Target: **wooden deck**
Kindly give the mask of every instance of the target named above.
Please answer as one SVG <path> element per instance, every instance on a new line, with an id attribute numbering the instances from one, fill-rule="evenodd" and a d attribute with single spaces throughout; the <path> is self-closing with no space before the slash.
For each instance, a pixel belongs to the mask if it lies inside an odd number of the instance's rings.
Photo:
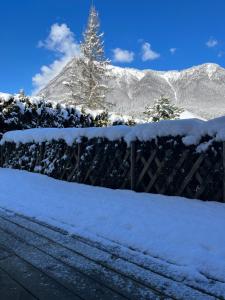
<path id="1" fill-rule="evenodd" d="M 85 239 L 79 236 L 70 235 L 66 232 L 36 220 L 4 210 L 0 210 L 0 300 L 28 300 L 32 299 L 55 300 L 84 299 L 88 300 L 127 299 L 152 299 L 196 299 L 225 299 L 225 283 L 217 281 L 206 276 L 204 282 L 197 282 L 185 279 L 170 263 L 139 253 L 134 250 L 122 247 L 114 242 L 106 244 Z"/>

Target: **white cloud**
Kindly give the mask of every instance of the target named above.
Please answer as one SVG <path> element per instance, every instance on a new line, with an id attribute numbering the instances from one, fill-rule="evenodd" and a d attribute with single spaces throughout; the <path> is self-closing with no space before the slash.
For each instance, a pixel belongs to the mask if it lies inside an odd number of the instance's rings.
<path id="1" fill-rule="evenodd" d="M 169 50 L 171 54 L 175 54 L 175 53 L 177 50 L 177 48 L 170 48 Z"/>
<path id="2" fill-rule="evenodd" d="M 80 52 L 79 44 L 75 40 L 74 35 L 66 24 L 60 25 L 56 23 L 51 26 L 51 29 L 49 35 L 45 41 L 39 41 L 38 46 L 54 52 L 59 57 L 53 63 L 48 66 L 42 66 L 40 72 L 33 76 L 32 80 L 34 88 L 33 94 L 36 93 L 46 86 L 47 83 L 54 78 L 73 57 L 79 56 Z"/>
<path id="3" fill-rule="evenodd" d="M 134 52 L 126 50 L 120 49 L 121 48 L 117 48 L 112 50 L 113 52 L 113 61 L 116 62 L 129 63 L 133 61 L 134 59 Z"/>
<path id="4" fill-rule="evenodd" d="M 212 48 L 216 46 L 217 44 L 218 46 L 218 41 L 215 39 L 211 37 L 206 43 L 206 46 L 210 48 Z"/>
<path id="5" fill-rule="evenodd" d="M 150 43 L 146 42 L 142 45 L 142 60 L 145 61 L 158 59 L 160 56 L 160 54 L 152 50 L 151 45 Z"/>

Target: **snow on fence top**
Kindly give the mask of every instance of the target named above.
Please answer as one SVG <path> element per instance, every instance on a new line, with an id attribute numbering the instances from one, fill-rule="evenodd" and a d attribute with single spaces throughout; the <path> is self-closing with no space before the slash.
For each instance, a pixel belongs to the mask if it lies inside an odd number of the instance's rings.
<path id="1" fill-rule="evenodd" d="M 184 145 L 197 145 L 200 141 L 202 137 L 207 135 L 211 137 L 210 141 L 202 145 L 202 150 L 206 147 L 213 141 L 225 141 L 225 117 L 221 117 L 207 121 L 203 121 L 198 119 L 176 120 L 162 121 L 158 122 L 141 124 L 131 127 L 122 125 L 120 126 L 105 127 L 89 128 L 39 128 L 23 130 L 11 131 L 4 134 L 1 141 L 1 145 L 7 142 L 13 142 L 17 144 L 22 143 L 24 144 L 33 142 L 38 143 L 55 140 L 64 140 L 68 145 L 72 145 L 74 141 L 79 143 L 82 137 L 86 137 L 87 139 L 98 138 L 105 138 L 111 141 L 119 140 L 123 138 L 127 143 L 129 145 L 131 141 L 139 140 L 140 141 L 149 141 L 157 137 L 174 136 L 182 136 Z"/>

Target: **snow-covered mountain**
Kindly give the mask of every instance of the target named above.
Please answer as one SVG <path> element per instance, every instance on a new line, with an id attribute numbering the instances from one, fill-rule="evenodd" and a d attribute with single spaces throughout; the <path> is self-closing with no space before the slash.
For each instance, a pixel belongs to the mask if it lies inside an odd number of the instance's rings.
<path id="1" fill-rule="evenodd" d="M 207 119 L 220 116 L 225 114 L 225 69 L 216 64 L 205 64 L 180 71 L 169 71 L 139 70 L 128 68 L 123 68 L 111 66 L 111 72 L 109 84 L 111 88 L 110 92 L 107 97 L 107 100 L 114 104 L 113 110 L 118 113 L 140 116 L 144 110 L 146 105 L 151 104 L 162 95 L 168 96 L 174 103 L 195 115 L 202 117 Z M 57 76 L 43 89 L 38 93 L 44 95 L 47 99 L 62 102 L 71 100 L 64 82 L 68 80 L 71 68 L 79 72 L 76 66 L 76 59 L 73 60 L 67 64 L 58 76 Z"/>

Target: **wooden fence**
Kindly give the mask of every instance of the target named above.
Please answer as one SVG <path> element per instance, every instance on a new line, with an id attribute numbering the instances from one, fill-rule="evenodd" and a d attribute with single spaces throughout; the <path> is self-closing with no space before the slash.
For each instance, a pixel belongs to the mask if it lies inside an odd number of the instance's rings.
<path id="1" fill-rule="evenodd" d="M 1 166 L 8 167 L 17 168 L 34 172 L 38 172 L 59 179 L 93 185 L 119 189 L 131 189 L 138 192 L 157 193 L 168 195 L 174 195 L 205 200 L 212 200 L 221 202 L 225 202 L 225 143 L 219 142 L 214 142 L 208 147 L 207 151 L 200 153 L 196 152 L 196 146 L 185 146 L 182 142 L 182 137 L 162 137 L 148 142 L 134 141 L 128 147 L 125 141 L 121 140 L 113 142 L 102 138 L 98 139 L 96 138 L 89 140 L 83 138 L 80 143 L 75 143 L 69 147 L 63 140 L 48 142 L 37 144 L 33 143 L 16 145 L 17 144 L 7 142 L 1 146 Z"/>

